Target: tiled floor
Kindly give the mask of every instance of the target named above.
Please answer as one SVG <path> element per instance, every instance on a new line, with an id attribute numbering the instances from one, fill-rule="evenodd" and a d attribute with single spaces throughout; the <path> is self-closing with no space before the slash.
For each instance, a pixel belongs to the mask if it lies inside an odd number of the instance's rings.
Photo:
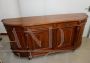
<path id="1" fill-rule="evenodd" d="M 55 54 L 47 56 L 37 57 L 30 60 L 29 60 L 26 58 L 21 58 L 14 56 L 12 52 L 11 51 L 9 52 L 5 52 L 0 50 L 0 58 L 3 62 L 4 63 L 90 63 L 90 39 L 83 38 L 82 44 L 81 47 L 76 50 L 72 52 L 62 53 Z M 1 47 L 2 49 L 4 45 L 4 48 L 5 49 L 11 50 L 8 48 L 10 48 L 9 43 L 8 44 L 9 40 L 7 36 L 3 36 L 2 35 L 3 39 L 0 43 L 0 49 Z M 1 45 L 3 45 L 2 47 Z"/>

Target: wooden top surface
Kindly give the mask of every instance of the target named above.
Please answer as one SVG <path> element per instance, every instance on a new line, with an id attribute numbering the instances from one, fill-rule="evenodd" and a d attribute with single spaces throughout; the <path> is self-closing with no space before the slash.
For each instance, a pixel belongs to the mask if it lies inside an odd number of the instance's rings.
<path id="1" fill-rule="evenodd" d="M 40 16 L 26 17 L 15 18 L 5 19 L 2 20 L 3 23 L 8 25 L 17 26 L 28 26 L 39 25 L 43 24 L 56 23 L 64 22 L 77 21 L 82 21 L 86 19 L 88 18 L 86 17 L 88 17 L 86 13 L 73 13 L 71 14 L 66 14 L 52 15 Z"/>

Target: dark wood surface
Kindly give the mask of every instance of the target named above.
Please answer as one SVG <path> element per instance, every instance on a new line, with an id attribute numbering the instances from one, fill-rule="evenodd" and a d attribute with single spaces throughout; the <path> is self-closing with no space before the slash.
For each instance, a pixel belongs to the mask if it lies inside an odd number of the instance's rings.
<path id="1" fill-rule="evenodd" d="M 60 53 L 63 49 L 63 51 L 72 50 L 74 50 L 80 46 L 81 45 L 82 37 L 83 32 L 85 24 L 87 20 L 87 16 L 88 17 L 85 13 L 71 13 L 73 14 L 69 14 L 53 15 L 41 16 L 25 17 L 18 18 L 4 19 L 2 21 L 7 31 L 9 37 L 11 41 L 12 41 L 14 42 L 10 42 L 11 48 L 14 53 L 19 56 L 20 55 L 22 57 L 27 57 L 31 58 L 37 56 L 45 55 L 46 53 L 51 52 L 51 53 L 59 51 Z M 38 45 L 37 44 L 31 35 L 29 33 L 31 32 L 28 30 L 31 30 L 36 38 L 40 40 L 41 42 L 41 47 Z M 20 44 L 22 46 L 20 47 L 16 44 L 15 37 L 12 31 L 15 30 Z M 49 31 L 50 27 L 52 30 L 52 38 L 50 39 L 49 35 L 50 33 L 49 34 L 50 29 Z M 50 46 L 49 42 L 50 40 L 52 41 L 51 48 L 48 46 Z M 62 41 L 63 38 L 64 41 L 62 45 L 60 45 Z M 64 38 L 60 35 L 64 34 Z M 61 30 L 63 31 L 60 31 Z M 35 52 L 32 52 L 33 51 Z"/>

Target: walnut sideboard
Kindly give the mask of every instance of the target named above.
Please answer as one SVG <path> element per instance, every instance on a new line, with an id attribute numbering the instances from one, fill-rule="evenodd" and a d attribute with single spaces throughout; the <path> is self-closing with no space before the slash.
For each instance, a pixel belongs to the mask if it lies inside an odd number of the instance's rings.
<path id="1" fill-rule="evenodd" d="M 21 57 L 26 57 L 31 58 L 37 56 L 45 55 L 50 53 L 66 51 L 72 51 L 76 49 L 80 46 L 82 40 L 82 36 L 85 24 L 87 20 L 87 14 L 83 13 L 71 13 L 73 14 L 69 14 L 53 15 L 38 16 L 26 17 L 15 18 L 7 19 L 3 19 L 2 21 L 5 27 L 7 32 L 10 39 L 10 42 L 11 48 L 14 54 Z"/>

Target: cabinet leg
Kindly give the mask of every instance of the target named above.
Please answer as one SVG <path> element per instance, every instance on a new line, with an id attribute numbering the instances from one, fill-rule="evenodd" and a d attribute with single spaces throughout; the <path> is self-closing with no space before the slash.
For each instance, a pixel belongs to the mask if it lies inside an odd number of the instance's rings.
<path id="1" fill-rule="evenodd" d="M 31 60 L 32 59 L 32 55 L 30 51 L 28 59 Z"/>
<path id="2" fill-rule="evenodd" d="M 32 58 L 28 57 L 29 60 Z"/>
<path id="3" fill-rule="evenodd" d="M 33 58 L 30 56 L 27 58 L 30 60 Z"/>

